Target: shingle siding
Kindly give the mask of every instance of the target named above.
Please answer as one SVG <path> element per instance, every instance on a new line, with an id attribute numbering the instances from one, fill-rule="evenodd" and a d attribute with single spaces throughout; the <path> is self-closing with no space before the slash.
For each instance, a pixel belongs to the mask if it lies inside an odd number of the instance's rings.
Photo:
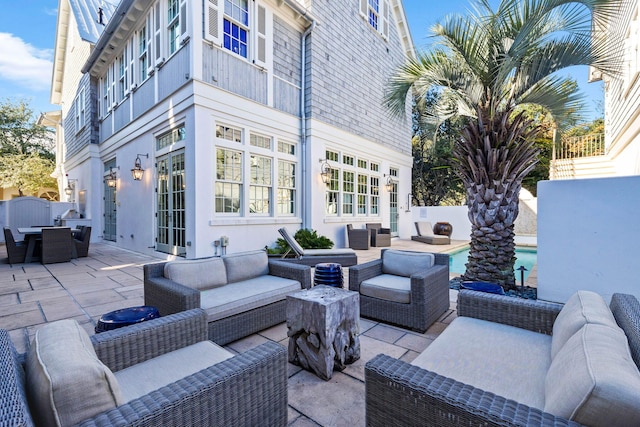
<path id="1" fill-rule="evenodd" d="M 286 23 L 283 19 L 274 14 L 274 37 L 273 44 L 274 48 L 273 57 L 273 66 L 275 75 L 299 87 L 301 83 L 301 70 L 300 65 L 301 43 L 301 38 L 302 34 Z"/>
<path id="2" fill-rule="evenodd" d="M 359 13 L 359 2 L 355 0 L 338 2 L 314 1 L 311 10 L 321 24 L 316 27 L 307 42 L 311 57 L 308 69 L 310 84 L 307 95 L 307 114 L 311 117 L 372 140 L 406 154 L 411 154 L 411 128 L 409 123 L 392 117 L 383 105 L 384 84 L 398 65 L 404 61 L 405 57 L 393 15 L 390 15 L 389 38 L 386 42 Z"/>
<path id="3" fill-rule="evenodd" d="M 95 139 L 95 135 L 93 131 L 92 118 L 96 114 L 92 109 L 94 105 L 90 82 L 89 75 L 85 73 L 79 82 L 75 96 L 71 99 L 71 107 L 63 120 L 63 124 L 65 131 L 66 156 L 69 157 L 81 150 L 86 145 L 91 143 Z M 83 89 L 85 92 L 84 100 L 85 108 L 85 121 L 81 129 L 76 129 L 76 107 L 75 99 Z"/>

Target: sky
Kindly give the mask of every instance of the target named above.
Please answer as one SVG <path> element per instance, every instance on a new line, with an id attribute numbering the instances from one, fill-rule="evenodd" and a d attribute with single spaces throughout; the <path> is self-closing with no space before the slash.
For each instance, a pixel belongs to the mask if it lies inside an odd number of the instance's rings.
<path id="1" fill-rule="evenodd" d="M 36 114 L 61 108 L 49 103 L 54 49 L 58 0 L 4 0 L 3 12 L 0 16 L 0 102 L 8 98 L 15 100 L 26 99 Z M 403 0 L 405 10 L 415 47 L 426 48 L 430 42 L 428 35 L 430 27 L 448 14 L 456 12 L 463 14 L 469 5 L 469 0 Z M 587 67 L 578 67 L 567 72 L 577 80 L 581 89 L 587 96 L 587 110 L 584 115 L 589 120 L 601 116 L 602 83 L 587 83 Z"/>

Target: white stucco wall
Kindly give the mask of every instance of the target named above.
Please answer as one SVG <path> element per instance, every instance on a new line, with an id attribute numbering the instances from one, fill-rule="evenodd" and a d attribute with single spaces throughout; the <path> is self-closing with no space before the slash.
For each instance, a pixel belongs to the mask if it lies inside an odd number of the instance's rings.
<path id="1" fill-rule="evenodd" d="M 594 179 L 545 181 L 538 182 L 538 299 L 565 302 L 571 294 L 580 289 L 591 290 L 603 295 L 608 301 L 614 292 L 630 293 L 640 298 L 640 281 L 638 277 L 637 260 L 639 252 L 640 230 L 639 214 L 640 210 L 640 176 Z"/>

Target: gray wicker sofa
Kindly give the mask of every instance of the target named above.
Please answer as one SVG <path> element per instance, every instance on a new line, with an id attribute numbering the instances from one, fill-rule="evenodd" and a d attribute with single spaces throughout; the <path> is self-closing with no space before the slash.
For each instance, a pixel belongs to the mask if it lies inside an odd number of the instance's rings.
<path id="1" fill-rule="evenodd" d="M 286 349 L 275 343 L 266 343 L 240 354 L 229 354 L 217 363 L 210 358 L 211 351 L 229 353 L 207 340 L 206 315 L 202 309 L 196 309 L 148 321 L 88 337 L 74 320 L 65 320 L 48 324 L 37 331 L 39 341 L 24 355 L 17 353 L 6 330 L 0 330 L 0 426 L 12 427 L 55 424 L 42 409 L 43 401 L 52 407 L 60 425 L 103 426 L 224 426 L 287 425 L 287 374 Z M 152 364 L 167 357 L 176 369 L 168 375 L 181 378 L 151 391 L 143 390 L 152 380 L 134 381 L 133 386 L 141 385 L 138 397 L 104 408 L 103 398 L 109 399 L 117 392 L 104 386 L 105 376 L 116 377 L 122 396 L 126 396 L 120 374 L 142 367 L 159 378 L 167 372 Z M 58 355 L 54 366 L 48 365 L 46 370 L 53 384 L 43 389 L 30 384 L 38 374 L 33 364 L 35 351 L 43 361 L 51 362 L 52 355 Z M 92 350 L 80 346 L 79 354 L 69 354 L 75 343 L 92 345 Z M 58 385 L 71 380 L 81 383 L 76 387 Z M 50 392 L 51 399 L 36 398 L 42 392 Z M 183 377 L 177 372 L 190 369 L 193 373 Z M 72 363 L 73 368 L 63 366 Z M 49 338 L 40 337 L 49 333 Z"/>
<path id="2" fill-rule="evenodd" d="M 269 260 L 264 250 L 230 254 L 205 259 L 172 261 L 144 265 L 144 296 L 145 304 L 157 307 L 162 316 L 195 308 L 204 308 L 208 316 L 208 335 L 210 340 L 223 345 L 285 321 L 286 317 L 286 295 L 301 289 L 311 288 L 311 271 L 309 266 L 289 263 L 277 260 Z"/>
<path id="3" fill-rule="evenodd" d="M 620 426 L 637 425 L 640 414 L 640 302 L 632 295 L 614 294 L 609 307 L 597 294 L 581 292 L 575 295 L 564 305 L 465 290 L 459 293 L 457 304 L 458 316 L 432 344 L 409 364 L 381 353 L 365 365 L 366 403 L 367 426 L 460 426 L 479 425 L 502 426 Z"/>

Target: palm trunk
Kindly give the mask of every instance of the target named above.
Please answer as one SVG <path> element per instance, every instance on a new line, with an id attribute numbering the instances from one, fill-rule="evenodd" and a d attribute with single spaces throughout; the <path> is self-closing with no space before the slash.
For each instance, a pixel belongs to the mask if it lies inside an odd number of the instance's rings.
<path id="1" fill-rule="evenodd" d="M 493 188 L 486 188 L 482 185 L 473 184 L 467 187 L 469 215 L 472 227 L 469 257 L 463 280 L 486 281 L 499 284 L 505 289 L 515 289 L 516 285 L 513 267 L 515 262 L 514 221 L 518 214 L 518 210 L 520 183 L 500 183 Z"/>

